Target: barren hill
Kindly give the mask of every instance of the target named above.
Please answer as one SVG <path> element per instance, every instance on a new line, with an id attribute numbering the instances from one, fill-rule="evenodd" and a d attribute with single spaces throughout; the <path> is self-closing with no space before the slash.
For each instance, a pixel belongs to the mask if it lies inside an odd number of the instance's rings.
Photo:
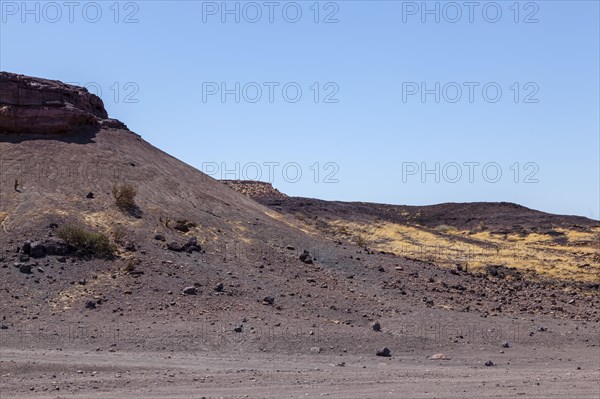
<path id="1" fill-rule="evenodd" d="M 277 190 L 262 182 L 235 184 L 229 181 L 228 185 L 246 194 L 290 219 L 299 222 L 331 239 L 357 243 L 361 246 L 433 263 L 439 266 L 453 268 L 457 266 L 484 271 L 488 270 L 525 273 L 529 279 L 547 279 L 558 282 L 573 281 L 585 282 L 594 290 L 598 289 L 600 270 L 600 257 L 597 250 L 600 239 L 600 222 L 583 217 L 556 215 L 534 210 L 512 203 L 448 203 L 426 206 L 410 206 L 344 202 L 280 196 Z"/>
<path id="2" fill-rule="evenodd" d="M 109 118 L 100 99 L 83 89 L 58 82 L 1 72 L 0 77 L 0 319 L 2 377 L 0 391 L 12 397 L 29 397 L 59 386 L 61 396 L 160 397 L 219 396 L 282 397 L 288 394 L 320 396 L 314 385 L 325 379 L 341 389 L 331 397 L 380 397 L 399 383 L 397 369 L 417 373 L 433 384 L 421 362 L 439 363 L 427 357 L 444 350 L 455 367 L 478 367 L 476 381 L 511 379 L 513 385 L 521 375 L 536 375 L 526 364 L 538 348 L 553 348 L 557 355 L 543 355 L 539 362 L 556 362 L 574 351 L 584 355 L 577 364 L 585 371 L 564 378 L 577 386 L 579 397 L 593 394 L 593 370 L 600 301 L 593 281 L 535 280 L 514 269 L 470 270 L 386 249 L 383 222 L 436 230 L 439 224 L 450 224 L 460 231 L 480 224 L 465 217 L 465 210 L 482 216 L 487 205 L 443 205 L 429 208 L 378 206 L 290 198 L 264 186 L 257 190 L 263 204 L 235 190 L 150 145 L 122 123 Z M 526 230 L 580 229 L 581 234 L 593 234 L 598 225 L 581 218 L 556 219 L 511 205 L 495 205 L 486 225 L 493 230 L 506 227 L 499 221 L 509 219 Z M 504 369 L 489 373 L 483 362 L 492 356 L 502 369 L 512 363 L 522 368 L 507 377 Z M 118 199 L 125 188 L 135 192 L 124 207 Z M 498 355 L 503 340 L 509 340 L 515 351 Z M 444 333 L 430 335 L 431 322 L 444 328 Z M 456 240 L 483 239 L 440 231 L 457 236 Z M 448 384 L 456 384 L 454 372 L 447 371 Z M 107 256 L 97 251 L 99 244 L 114 254 Z M 554 368 L 541 378 L 552 380 Z M 389 347 L 392 357 L 380 350 Z M 249 184 L 232 184 L 238 189 Z"/>

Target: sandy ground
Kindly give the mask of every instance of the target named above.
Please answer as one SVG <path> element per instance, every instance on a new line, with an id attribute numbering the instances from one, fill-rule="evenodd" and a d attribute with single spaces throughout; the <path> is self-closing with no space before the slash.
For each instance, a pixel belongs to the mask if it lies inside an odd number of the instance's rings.
<path id="1" fill-rule="evenodd" d="M 413 358 L 397 357 L 387 360 L 350 356 L 344 357 L 345 366 L 340 367 L 340 358 L 335 356 L 281 356 L 255 355 L 251 356 L 175 354 L 88 353 L 80 351 L 30 351 L 3 349 L 2 354 L 2 397 L 25 398 L 129 398 L 133 397 L 148 398 L 298 398 L 302 397 L 357 398 L 463 398 L 467 397 L 506 398 L 599 398 L 598 368 L 591 359 L 583 359 L 576 368 L 572 362 L 529 362 L 524 357 L 509 365 L 502 364 L 492 367 L 464 365 L 475 359 L 463 358 L 457 360 L 424 362 Z"/>
<path id="2" fill-rule="evenodd" d="M 440 348 L 451 360 L 430 360 L 431 350 L 396 350 L 390 359 L 367 354 L 361 355 L 332 351 L 300 353 L 240 352 L 229 350 L 170 351 L 120 350 L 117 345 L 98 348 L 88 345 L 55 345 L 55 349 L 44 349 L 36 345 L 4 344 L 0 350 L 0 397 L 7 398 L 320 398 L 465 398 L 600 398 L 600 351 L 576 342 L 559 348 L 528 345 L 504 349 L 489 345 L 459 346 L 447 351 Z M 496 365 L 487 368 L 483 363 L 492 356 Z"/>

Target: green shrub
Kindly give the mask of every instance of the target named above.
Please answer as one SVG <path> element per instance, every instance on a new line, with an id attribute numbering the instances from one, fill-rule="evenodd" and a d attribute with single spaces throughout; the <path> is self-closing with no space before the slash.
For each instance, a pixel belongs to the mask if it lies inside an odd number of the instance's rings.
<path id="1" fill-rule="evenodd" d="M 125 184 L 113 186 L 112 193 L 115 199 L 116 206 L 123 211 L 131 211 L 138 207 L 135 202 L 135 198 L 137 194 L 135 187 L 131 184 L 125 183 Z"/>
<path id="2" fill-rule="evenodd" d="M 57 236 L 76 249 L 100 258 L 108 258 L 113 257 L 117 247 L 109 241 L 111 240 L 105 235 L 101 233 L 89 231 L 79 226 L 69 225 L 61 228 L 57 231 Z"/>

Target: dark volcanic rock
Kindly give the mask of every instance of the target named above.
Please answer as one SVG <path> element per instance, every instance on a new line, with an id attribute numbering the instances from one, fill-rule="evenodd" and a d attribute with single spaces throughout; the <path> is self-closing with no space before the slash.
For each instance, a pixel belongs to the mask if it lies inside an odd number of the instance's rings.
<path id="1" fill-rule="evenodd" d="M 273 304 L 275 300 L 274 298 L 270 296 L 266 296 L 263 300 L 263 304 L 267 305 L 271 305 Z"/>
<path id="2" fill-rule="evenodd" d="M 46 254 L 46 249 L 43 243 L 39 241 L 38 241 L 31 243 L 30 252 L 30 256 L 36 258 L 40 258 L 45 256 Z"/>
<path id="3" fill-rule="evenodd" d="M 125 125 L 117 121 L 109 119 L 101 99 L 84 88 L 65 84 L 58 81 L 37 78 L 5 72 L 0 72 L 0 133 L 37 133 L 46 134 L 67 133 L 81 127 L 96 126 L 119 127 L 125 129 Z"/>
<path id="4" fill-rule="evenodd" d="M 47 241 L 45 244 L 46 254 L 49 255 L 54 255 L 61 256 L 65 255 L 69 253 L 69 246 L 65 243 L 62 241 Z"/>
<path id="5" fill-rule="evenodd" d="M 29 241 L 25 241 L 22 247 L 22 252 L 28 255 L 30 254 L 31 244 L 31 242 Z"/>
<path id="6" fill-rule="evenodd" d="M 195 286 L 192 286 L 184 288 L 183 293 L 187 295 L 196 295 L 197 293 L 197 289 Z"/>
<path id="7" fill-rule="evenodd" d="M 192 236 L 184 246 L 184 250 L 189 253 L 196 252 L 201 252 L 201 248 L 197 243 L 197 238 Z"/>
<path id="8" fill-rule="evenodd" d="M 178 243 L 176 242 L 171 242 L 167 244 L 167 248 L 170 250 L 177 252 L 181 252 L 184 248 Z"/>
<path id="9" fill-rule="evenodd" d="M 376 355 L 382 357 L 391 357 L 391 351 L 386 347 L 384 347 L 376 352 Z"/>
<path id="10" fill-rule="evenodd" d="M 21 273 L 30 274 L 31 272 L 31 268 L 32 266 L 27 264 L 23 264 L 19 266 L 19 270 Z"/>
<path id="11" fill-rule="evenodd" d="M 378 332 L 381 331 L 381 326 L 379 322 L 377 321 L 372 324 L 372 328 L 373 330 Z"/>
<path id="12" fill-rule="evenodd" d="M 313 263 L 313 259 L 309 252 L 305 250 L 304 250 L 302 254 L 299 256 L 299 260 L 307 264 L 311 264 Z"/>

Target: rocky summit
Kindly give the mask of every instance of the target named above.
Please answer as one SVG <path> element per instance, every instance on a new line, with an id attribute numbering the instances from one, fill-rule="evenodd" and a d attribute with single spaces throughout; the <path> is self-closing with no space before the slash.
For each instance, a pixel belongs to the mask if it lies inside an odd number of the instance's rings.
<path id="1" fill-rule="evenodd" d="M 109 118 L 101 99 L 84 88 L 66 84 L 59 81 L 42 79 L 0 71 L 0 133 L 32 133 L 47 134 L 68 133 L 88 127 L 96 127 L 100 126 L 126 128 L 121 122 Z"/>

